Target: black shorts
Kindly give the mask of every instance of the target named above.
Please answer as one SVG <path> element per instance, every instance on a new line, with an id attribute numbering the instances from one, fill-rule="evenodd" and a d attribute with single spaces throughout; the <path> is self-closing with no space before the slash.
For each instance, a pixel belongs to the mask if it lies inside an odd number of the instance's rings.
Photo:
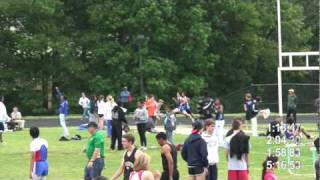
<path id="1" fill-rule="evenodd" d="M 98 114 L 98 115 L 101 119 L 104 115 L 102 114 Z"/>
<path id="2" fill-rule="evenodd" d="M 164 171 L 163 173 L 162 171 L 161 178 L 160 180 L 169 180 L 169 172 L 168 171 Z M 179 171 L 178 170 L 174 170 L 173 173 L 173 180 L 179 180 Z"/>
<path id="3" fill-rule="evenodd" d="M 202 167 L 188 167 L 188 172 L 189 176 L 195 176 L 202 175 L 204 172 L 204 168 Z"/>
<path id="4" fill-rule="evenodd" d="M 4 126 L 3 122 L 0 122 L 0 131 L 4 131 Z"/>

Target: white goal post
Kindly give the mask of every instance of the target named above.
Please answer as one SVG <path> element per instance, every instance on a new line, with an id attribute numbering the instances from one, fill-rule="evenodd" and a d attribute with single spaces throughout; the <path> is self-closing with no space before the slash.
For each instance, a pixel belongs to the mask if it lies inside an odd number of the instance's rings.
<path id="1" fill-rule="evenodd" d="M 313 65 L 317 63 L 313 63 L 311 66 L 309 61 L 311 56 L 315 56 L 319 57 L 319 55 L 320 55 L 318 51 L 304 52 L 282 52 L 282 41 L 281 20 L 281 4 L 280 0 L 277 0 L 277 5 L 278 37 L 278 53 L 279 63 L 277 71 L 278 75 L 278 112 L 279 116 L 283 116 L 283 111 L 282 82 L 282 71 L 320 71 L 319 65 Z M 294 62 L 294 58 L 298 58 L 296 57 L 304 58 L 304 64 L 302 65 L 295 65 Z M 289 63 L 285 65 L 283 63 L 283 59 L 285 58 L 289 59 Z M 315 57 L 313 60 L 316 59 Z"/>

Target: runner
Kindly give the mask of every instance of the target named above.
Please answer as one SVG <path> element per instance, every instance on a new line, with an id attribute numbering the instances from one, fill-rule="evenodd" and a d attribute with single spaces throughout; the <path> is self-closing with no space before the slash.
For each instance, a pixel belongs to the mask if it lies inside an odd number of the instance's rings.
<path id="1" fill-rule="evenodd" d="M 148 121 L 148 112 L 144 106 L 143 103 L 143 101 L 139 101 L 137 104 L 137 107 L 134 113 L 134 119 L 136 123 L 140 139 L 141 148 L 142 150 L 146 150 L 147 148 L 147 139 L 145 134 L 146 132 L 146 125 Z"/>
<path id="2" fill-rule="evenodd" d="M 158 143 L 161 147 L 161 154 L 163 170 L 161 177 L 161 180 L 179 180 L 179 172 L 177 168 L 177 154 L 176 147 L 171 143 L 167 141 L 167 137 L 165 133 L 163 132 L 161 132 L 157 134 L 156 137 Z"/>
<path id="3" fill-rule="evenodd" d="M 104 139 L 105 139 L 104 134 L 102 131 L 98 131 L 98 125 L 94 122 L 90 122 L 88 125 L 88 131 L 91 136 L 92 137 L 89 137 L 86 149 L 83 151 L 85 152 L 88 159 L 88 163 L 86 164 L 85 169 L 84 179 L 87 180 L 92 180 L 100 176 L 103 169 L 105 165 L 104 164 L 104 146 L 105 148 Z"/>
<path id="4" fill-rule="evenodd" d="M 245 96 L 244 110 L 246 114 L 246 120 L 251 122 L 251 128 L 252 136 L 258 137 L 257 124 L 257 118 L 258 110 L 256 109 L 254 100 L 252 99 L 252 95 L 249 93 L 248 92 Z"/>
<path id="5" fill-rule="evenodd" d="M 63 129 L 63 136 L 58 140 L 61 141 L 69 141 L 68 136 L 69 138 L 69 133 L 68 129 L 66 125 L 66 121 L 68 113 L 69 108 L 67 98 L 65 96 L 61 96 L 60 98 L 59 115 L 60 124 Z"/>
<path id="6" fill-rule="evenodd" d="M 184 95 L 184 92 L 182 97 L 178 91 L 177 93 L 177 97 L 175 98 L 173 98 L 178 105 L 178 107 L 174 109 L 174 113 L 181 113 L 187 117 L 193 122 L 194 122 L 194 119 L 191 113 L 191 110 L 188 102 L 189 100 L 189 98 Z"/>
<path id="7" fill-rule="evenodd" d="M 224 116 L 224 108 L 219 98 L 216 98 L 214 102 L 214 107 L 216 115 L 215 118 L 215 133 L 218 138 L 220 148 L 224 146 L 224 139 L 223 141 L 224 133 L 224 127 L 225 123 Z"/>
<path id="8" fill-rule="evenodd" d="M 117 180 L 123 173 L 123 180 L 129 180 L 130 174 L 133 170 L 133 167 L 134 163 L 138 156 L 142 154 L 142 151 L 138 150 L 134 144 L 135 143 L 135 139 L 133 135 L 131 134 L 124 134 L 122 140 L 122 144 L 125 150 L 126 150 L 124 154 L 123 153 L 123 158 L 119 168 L 116 172 L 111 179 L 112 180 Z"/>
<path id="9" fill-rule="evenodd" d="M 107 136 L 110 137 L 111 137 L 112 131 L 112 111 L 115 106 L 117 106 L 117 103 L 115 103 L 114 98 L 110 95 L 108 95 L 106 101 L 107 99 L 106 106 L 106 112 L 104 116 L 104 118 L 106 122 L 107 128 L 106 127 L 107 131 L 105 132 L 107 132 Z"/>
<path id="10" fill-rule="evenodd" d="M 208 169 L 208 173 L 207 180 L 217 180 L 218 175 L 218 171 L 217 164 L 219 161 L 219 154 L 218 150 L 219 146 L 219 142 L 218 138 L 214 133 L 214 129 L 215 129 L 214 125 L 214 121 L 210 120 L 207 120 L 206 119 L 204 127 L 205 126 L 204 130 L 205 130 L 202 134 L 202 138 L 204 139 L 207 144 L 208 156 L 208 160 L 209 164 Z"/>
<path id="11" fill-rule="evenodd" d="M 207 158 L 208 154 L 206 142 L 202 139 L 201 135 L 200 135 L 202 131 L 202 123 L 198 121 L 197 121 L 193 123 L 193 129 L 191 134 L 186 140 L 183 146 L 181 154 L 183 159 L 187 162 L 188 166 L 188 170 L 189 178 L 191 180 L 204 180 L 206 176 L 208 164 L 208 160 Z"/>
<path id="12" fill-rule="evenodd" d="M 45 178 L 48 174 L 48 163 L 47 158 L 48 146 L 48 141 L 39 137 L 40 132 L 38 128 L 39 127 L 31 127 L 29 131 L 30 135 L 33 139 L 30 145 L 31 158 L 30 161 L 30 171 L 29 175 L 30 179 L 35 180 L 44 180 Z"/>
<path id="13" fill-rule="evenodd" d="M 5 123 L 10 120 L 10 118 L 7 113 L 6 107 L 4 103 L 4 98 L 5 97 L 1 96 L 0 101 L 0 143 L 3 143 L 3 139 L 2 135 L 5 130 Z"/>
<path id="14" fill-rule="evenodd" d="M 89 97 L 88 99 L 83 91 L 81 94 L 81 96 L 78 103 L 82 108 L 83 110 L 82 118 L 81 120 L 83 121 L 87 119 L 88 120 L 89 120 L 89 116 L 90 102 Z"/>
<path id="15" fill-rule="evenodd" d="M 228 133 L 226 138 L 225 141 L 225 145 L 227 157 L 228 169 L 228 180 L 248 180 L 249 178 L 249 173 L 248 175 L 249 169 L 248 170 L 249 165 L 248 159 L 249 149 L 249 141 L 250 137 L 245 135 L 243 131 L 241 130 L 242 128 L 242 123 L 241 119 L 235 119 L 232 124 L 232 130 Z"/>

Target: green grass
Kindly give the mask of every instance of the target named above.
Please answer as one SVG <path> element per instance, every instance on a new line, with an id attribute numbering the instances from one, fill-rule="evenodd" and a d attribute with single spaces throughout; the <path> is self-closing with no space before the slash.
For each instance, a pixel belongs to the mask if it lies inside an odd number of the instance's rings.
<path id="1" fill-rule="evenodd" d="M 85 155 L 81 152 L 86 143 L 86 139 L 79 141 L 62 142 L 56 141 L 62 132 L 61 128 L 41 128 L 41 136 L 49 141 L 49 153 L 48 157 L 50 165 L 48 180 L 77 180 L 82 179 L 84 166 L 86 163 Z M 29 160 L 30 156 L 29 149 L 30 138 L 27 130 L 11 133 L 6 133 L 4 137 L 7 145 L 0 145 L 0 180 L 28 180 Z M 309 146 L 300 147 L 301 151 L 301 157 L 298 159 L 302 162 L 303 166 L 300 170 L 294 172 L 298 174 L 304 174 L 303 176 L 295 175 L 291 175 L 287 169 L 278 169 L 277 173 L 280 180 L 290 179 L 291 180 L 314 180 L 313 176 L 312 153 L 309 149 L 311 145 Z M 250 172 L 251 180 L 259 180 L 261 175 L 261 164 L 267 153 L 267 149 L 271 146 L 266 145 L 266 139 L 261 137 L 259 138 L 251 138 L 251 143 L 252 147 L 250 155 Z M 109 150 L 110 140 L 106 139 L 106 148 L 105 152 L 106 156 L 105 160 L 106 167 L 102 174 L 110 178 L 119 165 L 123 152 L 113 151 Z M 153 134 L 148 134 L 148 147 L 154 146 L 156 148 L 150 148 L 146 151 L 151 157 L 151 170 L 161 170 L 161 162 L 159 148 L 156 142 Z M 223 149 L 220 149 L 220 162 L 218 166 L 219 170 L 219 180 L 223 180 L 226 179 L 226 162 Z M 181 180 L 187 179 L 187 171 L 186 164 L 181 158 L 180 153 L 179 155 L 178 164 L 181 176 Z M 78 131 L 74 128 L 70 128 L 71 134 L 79 134 L 84 137 L 89 137 L 86 131 Z M 182 135 L 175 135 L 175 142 L 182 143 L 186 137 Z M 313 131 L 314 136 L 316 128 L 311 125 L 306 125 L 306 129 Z M 139 143 L 139 140 L 136 133 L 135 134 Z M 285 156 L 282 160 L 286 160 Z"/>

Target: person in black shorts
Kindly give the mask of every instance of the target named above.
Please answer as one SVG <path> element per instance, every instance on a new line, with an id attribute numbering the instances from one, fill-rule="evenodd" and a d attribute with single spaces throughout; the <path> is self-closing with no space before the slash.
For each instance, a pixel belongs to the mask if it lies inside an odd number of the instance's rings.
<path id="1" fill-rule="evenodd" d="M 142 154 L 142 151 L 138 150 L 134 144 L 135 140 L 134 136 L 131 134 L 124 134 L 122 138 L 122 145 L 125 150 L 126 150 L 124 154 L 123 155 L 123 159 L 118 170 L 116 172 L 111 179 L 111 180 L 115 180 L 118 179 L 123 173 L 123 180 L 129 180 L 130 174 L 133 170 L 133 167 L 134 163 L 138 156 Z"/>
<path id="2" fill-rule="evenodd" d="M 163 171 L 161 175 L 161 179 L 159 180 L 179 180 L 179 172 L 177 168 L 177 151 L 175 146 L 169 142 L 168 143 L 166 133 L 162 132 L 161 132 L 157 134 L 156 137 L 158 143 L 161 147 L 161 155 L 162 161 Z"/>
<path id="3" fill-rule="evenodd" d="M 202 138 L 200 134 L 201 134 L 203 126 L 201 122 L 197 121 L 196 120 L 193 124 L 193 129 L 191 134 L 186 140 L 183 146 L 181 154 L 183 159 L 187 162 L 188 168 L 189 179 L 192 180 L 200 180 L 205 179 L 205 177 L 207 173 L 207 168 L 209 164 L 207 158 L 208 154 L 207 149 L 207 145 L 203 138 Z"/>

